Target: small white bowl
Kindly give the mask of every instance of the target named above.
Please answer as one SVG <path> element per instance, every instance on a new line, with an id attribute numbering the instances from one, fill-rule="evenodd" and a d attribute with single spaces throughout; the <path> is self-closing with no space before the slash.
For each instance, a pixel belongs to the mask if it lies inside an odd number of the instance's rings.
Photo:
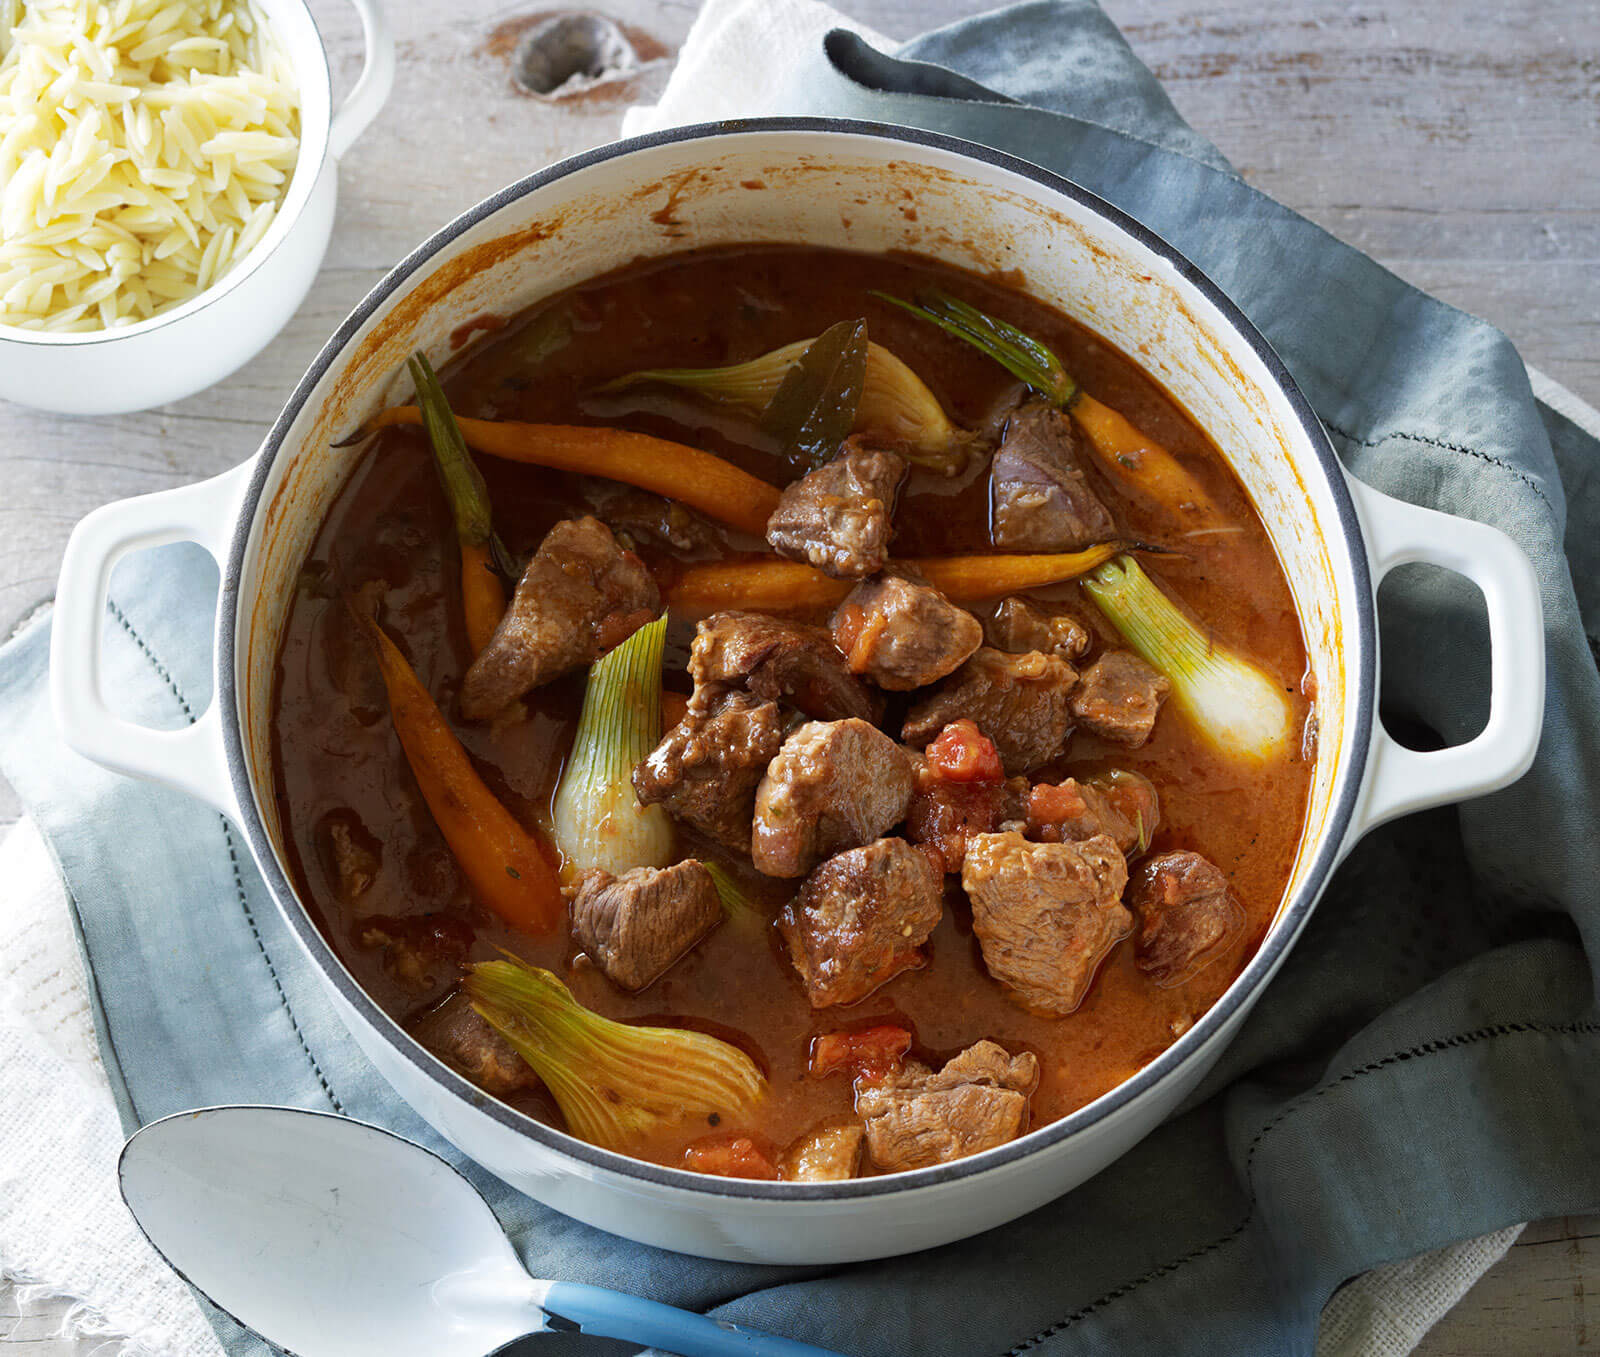
<path id="1" fill-rule="evenodd" d="M 141 322 L 117 329 L 56 334 L 0 324 L 0 397 L 37 408 L 70 414 L 114 414 L 146 409 L 196 393 L 235 371 L 276 336 L 303 300 L 320 266 L 330 236 L 337 194 L 337 163 L 388 99 L 394 72 L 393 39 L 377 0 L 353 0 L 364 27 L 365 63 L 361 78 L 337 112 L 332 109 L 330 69 L 322 40 L 304 0 L 260 0 L 292 63 L 301 99 L 300 148 L 289 189 L 264 237 L 217 282 L 183 304 Z"/>

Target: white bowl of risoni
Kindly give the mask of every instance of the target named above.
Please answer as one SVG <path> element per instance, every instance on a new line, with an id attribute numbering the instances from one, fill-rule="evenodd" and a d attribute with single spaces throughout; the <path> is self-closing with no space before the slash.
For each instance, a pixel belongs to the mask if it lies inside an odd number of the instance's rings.
<path id="1" fill-rule="evenodd" d="M 304 0 L 0 0 L 0 397 L 64 413 L 104 414 L 149 408 L 200 391 L 238 368 L 275 337 L 309 290 L 327 246 L 335 209 L 338 161 L 381 108 L 393 79 L 393 47 L 376 0 L 353 0 L 365 31 L 365 69 L 346 101 L 334 111 L 327 55 Z"/>

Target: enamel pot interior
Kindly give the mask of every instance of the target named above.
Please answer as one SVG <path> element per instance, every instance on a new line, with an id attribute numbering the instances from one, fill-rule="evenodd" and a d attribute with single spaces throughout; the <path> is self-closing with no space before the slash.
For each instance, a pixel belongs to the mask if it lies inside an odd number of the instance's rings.
<path id="1" fill-rule="evenodd" d="M 340 328 L 299 386 L 267 440 L 241 513 L 219 632 L 219 687 L 233 779 L 256 857 L 294 928 L 353 1020 L 428 1080 L 446 1104 L 468 1103 L 585 1174 L 715 1198 L 853 1199 L 971 1177 L 1060 1145 L 1169 1081 L 1184 1084 L 1276 969 L 1307 917 L 1347 834 L 1367 758 L 1376 658 L 1367 560 L 1347 488 L 1322 428 L 1264 341 L 1207 280 L 1154 236 L 1086 191 L 1017 159 L 934 135 L 833 120 L 783 119 L 690 128 L 606 147 L 517 182 L 457 220 L 405 259 Z M 1185 407 L 1228 458 L 1261 512 L 1293 588 L 1315 677 L 1318 754 L 1305 831 L 1283 906 L 1263 947 L 1224 997 L 1160 1058 L 1095 1103 L 1018 1141 L 952 1165 L 843 1184 L 809 1185 L 717 1180 L 648 1165 L 587 1146 L 482 1096 L 414 1043 L 359 990 L 299 905 L 283 868 L 283 832 L 272 792 L 270 725 L 275 654 L 298 574 L 322 518 L 353 464 L 351 453 L 331 447 L 375 411 L 409 394 L 403 360 L 419 346 L 442 365 L 458 327 L 487 313 L 508 317 L 553 293 L 628 263 L 696 247 L 749 243 L 801 243 L 871 252 L 907 250 L 982 273 L 1000 272 L 1131 355 Z"/>

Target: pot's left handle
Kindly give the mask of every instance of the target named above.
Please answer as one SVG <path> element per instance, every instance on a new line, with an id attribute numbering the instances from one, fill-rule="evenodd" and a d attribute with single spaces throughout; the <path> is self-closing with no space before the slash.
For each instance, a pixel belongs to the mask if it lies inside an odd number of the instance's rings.
<path id="1" fill-rule="evenodd" d="M 1460 574 L 1474 582 L 1484 596 L 1489 626 L 1491 694 L 1488 718 L 1482 732 L 1464 743 L 1433 751 L 1411 751 L 1388 735 L 1374 711 L 1372 747 L 1364 802 L 1346 847 L 1375 826 L 1413 811 L 1483 795 L 1509 785 L 1525 773 L 1535 757 L 1541 734 L 1545 695 L 1545 655 L 1542 602 L 1532 561 L 1510 537 L 1490 525 L 1413 505 L 1381 493 L 1351 475 L 1347 477 L 1366 529 L 1374 591 L 1391 570 L 1408 563 L 1429 563 Z"/>
<path id="2" fill-rule="evenodd" d="M 254 464 L 250 461 L 205 482 L 109 504 L 87 515 L 72 532 L 63 560 L 52 619 L 49 687 L 55 720 L 65 742 L 78 753 L 111 770 L 178 788 L 236 820 L 240 812 L 226 762 L 219 704 L 214 696 L 206 711 L 185 728 L 159 731 L 122 718 L 109 709 L 102 689 L 101 652 L 110 580 L 116 564 L 129 553 L 175 542 L 193 541 L 209 551 L 222 569 L 237 513 Z"/>

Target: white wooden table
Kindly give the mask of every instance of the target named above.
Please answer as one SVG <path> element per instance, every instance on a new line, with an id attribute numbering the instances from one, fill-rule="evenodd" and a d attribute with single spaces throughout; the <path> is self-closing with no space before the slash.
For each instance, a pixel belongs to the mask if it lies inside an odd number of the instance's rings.
<path id="1" fill-rule="evenodd" d="M 1501 326 L 1530 360 L 1594 405 L 1600 395 L 1600 2 L 1581 0 L 1102 0 L 1191 122 L 1211 136 L 1252 182 L 1388 264 L 1412 282 Z M 246 369 L 207 393 L 144 415 L 89 421 L 53 417 L 0 404 L 0 637 L 52 594 L 61 549 L 73 522 L 100 503 L 213 475 L 250 455 L 299 373 L 342 316 L 414 242 L 512 177 L 615 135 L 625 103 L 648 99 L 666 75 L 663 60 L 611 94 L 549 103 L 515 92 L 495 30 L 549 7 L 546 0 L 386 0 L 398 36 L 399 73 L 388 109 L 342 165 L 340 217 L 320 283 L 285 332 Z M 1600 1296 L 1600 1217 L 1539 1222 L 1423 1344 L 1431 1357 L 1586 1352 L 1600 1344 L 1600 1312 L 1591 1328 L 1588 1297 Z M 882 32 L 901 38 L 984 8 L 986 0 L 834 0 Z M 11 1289 L 0 1283 L 0 1353 L 5 1357 L 66 1357 L 92 1348 L 52 1339 L 59 1312 L 18 1320 Z M 603 0 L 603 10 L 671 51 L 682 41 L 698 0 Z M 354 13 L 338 0 L 311 0 L 345 88 L 359 67 L 360 37 Z M 18 814 L 14 796 L 0 782 L 0 829 Z"/>

